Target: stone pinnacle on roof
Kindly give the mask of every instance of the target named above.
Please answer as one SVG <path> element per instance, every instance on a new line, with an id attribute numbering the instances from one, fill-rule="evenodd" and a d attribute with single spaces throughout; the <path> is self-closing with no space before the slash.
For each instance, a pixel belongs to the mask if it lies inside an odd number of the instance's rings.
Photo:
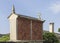
<path id="1" fill-rule="evenodd" d="M 12 13 L 15 13 L 15 8 L 13 4 L 12 9 Z"/>

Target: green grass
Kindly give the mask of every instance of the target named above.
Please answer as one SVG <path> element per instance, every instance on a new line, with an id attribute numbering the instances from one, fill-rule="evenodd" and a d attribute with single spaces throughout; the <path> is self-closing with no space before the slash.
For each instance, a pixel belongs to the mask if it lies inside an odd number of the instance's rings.
<path id="1" fill-rule="evenodd" d="M 0 42 L 4 42 L 9 40 L 10 39 L 8 34 L 5 34 L 7 35 L 2 35 L 4 36 L 0 37 Z"/>

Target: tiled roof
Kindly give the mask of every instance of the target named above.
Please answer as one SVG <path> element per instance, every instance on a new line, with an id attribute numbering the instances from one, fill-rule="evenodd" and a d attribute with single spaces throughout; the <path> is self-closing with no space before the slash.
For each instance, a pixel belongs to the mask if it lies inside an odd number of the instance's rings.
<path id="1" fill-rule="evenodd" d="M 24 15 L 19 14 L 15 14 L 18 16 L 29 19 L 36 20 L 43 21 L 44 22 L 46 20 L 41 20 L 37 18 Z M 8 15 L 8 18 L 12 15 L 12 13 L 9 17 Z"/>

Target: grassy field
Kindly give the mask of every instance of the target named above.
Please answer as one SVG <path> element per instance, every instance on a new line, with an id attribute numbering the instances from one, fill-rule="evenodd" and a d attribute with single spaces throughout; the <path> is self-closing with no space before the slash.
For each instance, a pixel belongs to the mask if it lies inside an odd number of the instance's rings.
<path id="1" fill-rule="evenodd" d="M 4 42 L 9 40 L 10 39 L 9 34 L 1 34 L 0 37 L 0 42 Z"/>

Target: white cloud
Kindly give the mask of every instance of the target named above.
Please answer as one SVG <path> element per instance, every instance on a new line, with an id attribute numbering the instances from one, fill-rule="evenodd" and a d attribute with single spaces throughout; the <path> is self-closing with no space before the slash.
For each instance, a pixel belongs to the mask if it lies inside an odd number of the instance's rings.
<path id="1" fill-rule="evenodd" d="M 60 3 L 58 2 L 53 4 L 49 7 L 49 10 L 55 14 L 56 14 L 60 12 Z"/>

